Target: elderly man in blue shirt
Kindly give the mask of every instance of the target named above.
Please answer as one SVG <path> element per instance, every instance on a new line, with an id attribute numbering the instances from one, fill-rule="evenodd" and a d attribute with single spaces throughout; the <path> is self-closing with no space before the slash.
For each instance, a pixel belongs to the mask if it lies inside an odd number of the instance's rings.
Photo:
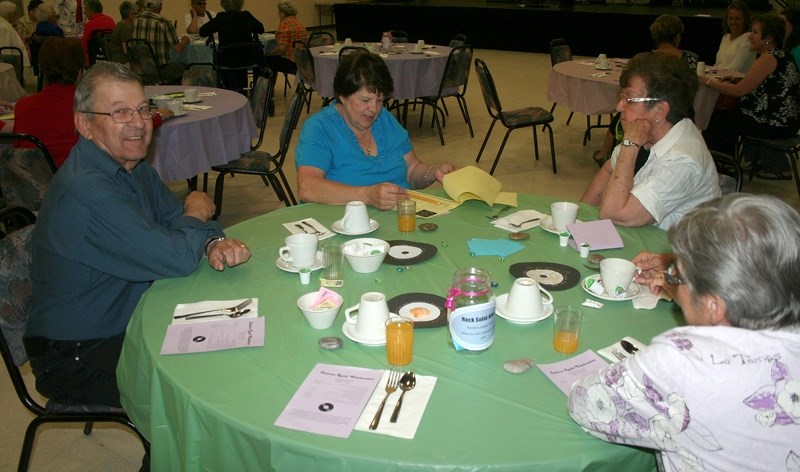
<path id="1" fill-rule="evenodd" d="M 74 123 L 81 137 L 50 185 L 38 218 L 33 241 L 33 303 L 24 340 L 39 391 L 50 399 L 69 404 L 120 405 L 115 372 L 127 324 L 142 294 L 155 279 L 185 276 L 197 269 L 200 259 L 205 255 L 213 268 L 220 271 L 247 261 L 251 254 L 245 244 L 238 240 L 226 239 L 218 223 L 210 220 L 214 212 L 213 202 L 205 193 L 191 192 L 182 204 L 162 182 L 153 168 L 143 160 L 152 136 L 154 109 L 150 107 L 138 76 L 117 63 L 103 62 L 90 68 L 78 84 L 74 101 Z"/>

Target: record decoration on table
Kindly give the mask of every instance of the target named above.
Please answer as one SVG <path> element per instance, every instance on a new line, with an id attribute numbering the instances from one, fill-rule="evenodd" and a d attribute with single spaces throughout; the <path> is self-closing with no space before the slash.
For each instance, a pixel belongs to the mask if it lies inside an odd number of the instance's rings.
<path id="1" fill-rule="evenodd" d="M 558 291 L 566 290 L 578 285 L 581 279 L 580 272 L 576 269 L 562 264 L 547 262 L 524 262 L 513 264 L 509 267 L 509 271 L 515 278 L 527 277 L 537 281 L 542 286 L 547 290 Z"/>
<path id="2" fill-rule="evenodd" d="M 437 247 L 430 244 L 404 240 L 391 240 L 387 241 L 390 246 L 388 253 L 384 259 L 384 263 L 394 265 L 413 265 L 427 260 L 434 256 L 438 251 Z"/>
<path id="3" fill-rule="evenodd" d="M 415 328 L 429 328 L 447 326 L 447 310 L 445 306 L 446 301 L 444 297 L 432 294 L 424 293 L 409 293 L 399 295 L 387 301 L 390 312 L 413 320 Z"/>

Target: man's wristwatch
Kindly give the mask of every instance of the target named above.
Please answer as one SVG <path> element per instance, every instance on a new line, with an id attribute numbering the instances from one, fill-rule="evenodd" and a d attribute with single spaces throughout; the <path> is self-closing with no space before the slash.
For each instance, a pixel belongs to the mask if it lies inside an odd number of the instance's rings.
<path id="1" fill-rule="evenodd" d="M 632 141 L 628 139 L 623 139 L 622 143 L 621 144 L 626 147 L 634 146 L 640 149 L 641 147 L 641 145 Z"/>
<path id="2" fill-rule="evenodd" d="M 215 236 L 210 238 L 206 241 L 204 251 L 204 255 L 207 256 L 209 255 L 209 251 L 213 245 L 217 243 L 226 239 L 225 237 L 219 236 Z"/>

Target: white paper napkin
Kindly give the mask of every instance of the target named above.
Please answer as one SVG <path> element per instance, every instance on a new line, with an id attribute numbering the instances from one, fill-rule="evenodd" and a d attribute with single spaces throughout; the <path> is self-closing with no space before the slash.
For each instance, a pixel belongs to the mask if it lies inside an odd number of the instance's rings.
<path id="1" fill-rule="evenodd" d="M 548 217 L 549 215 L 533 210 L 521 210 L 512 214 L 496 220 L 492 223 L 497 227 L 512 232 L 524 231 L 531 228 L 539 226 L 542 220 Z M 534 218 L 540 218 L 539 220 L 527 223 L 526 223 L 520 227 L 511 226 L 510 223 L 518 224 Z"/>
<path id="2" fill-rule="evenodd" d="M 385 395 L 386 397 L 385 386 L 390 371 L 386 371 L 366 406 L 355 426 L 356 430 L 393 436 L 408 439 L 413 439 L 434 388 L 437 378 L 432 376 L 416 375 L 416 387 L 405 394 L 400 412 L 396 423 L 391 423 L 390 419 L 396 404 L 402 392 L 399 388 L 387 399 L 378 428 L 373 431 L 369 430 L 369 426 Z"/>
<path id="3" fill-rule="evenodd" d="M 284 223 L 283 225 L 291 234 L 302 234 L 306 233 L 313 234 L 314 230 L 310 227 L 302 223 L 305 222 L 304 221 L 324 234 L 317 235 L 319 240 L 323 240 L 334 236 L 335 234 L 314 218 L 305 218 L 300 220 Z"/>
<path id="4" fill-rule="evenodd" d="M 235 306 L 243 302 L 246 298 L 226 300 L 212 300 L 181 304 L 177 304 L 174 310 L 172 324 L 180 324 L 211 321 L 217 321 L 229 319 L 228 315 L 223 314 L 216 316 L 212 316 L 188 320 L 184 318 L 176 319 L 174 317 L 180 315 L 214 309 L 222 309 Z M 238 318 L 256 318 L 258 315 L 258 298 L 253 298 L 251 303 L 245 309 L 251 310 Z M 207 315 L 215 314 L 212 312 Z"/>
<path id="5" fill-rule="evenodd" d="M 672 301 L 671 297 L 663 290 L 657 295 L 652 294 L 648 286 L 639 284 L 640 290 L 640 294 L 632 300 L 635 309 L 651 309 L 655 308 L 659 300 Z"/>
<path id="6" fill-rule="evenodd" d="M 206 105 L 202 105 L 184 104 L 183 106 L 184 110 L 204 111 L 205 110 L 212 108 L 212 106 Z"/>
<path id="7" fill-rule="evenodd" d="M 202 92 L 198 93 L 198 96 L 215 96 L 218 94 L 215 92 Z"/>
<path id="8" fill-rule="evenodd" d="M 633 355 L 624 350 L 619 341 L 605 348 L 598 350 L 597 353 L 614 363 L 616 363 Z M 646 346 L 634 338 L 627 336 L 621 339 L 629 342 L 638 349 L 642 349 Z M 614 353 L 615 350 L 624 359 L 619 359 Z"/>

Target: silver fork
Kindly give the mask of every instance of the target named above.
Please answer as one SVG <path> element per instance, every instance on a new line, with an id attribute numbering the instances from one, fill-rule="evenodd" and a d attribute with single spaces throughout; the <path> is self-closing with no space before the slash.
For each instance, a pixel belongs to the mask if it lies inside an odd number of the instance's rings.
<path id="1" fill-rule="evenodd" d="M 300 222 L 302 223 L 302 224 L 307 226 L 313 230 L 313 234 L 320 235 L 324 234 L 323 232 L 319 231 L 316 227 L 304 220 Z"/>
<path id="2" fill-rule="evenodd" d="M 374 430 L 378 427 L 384 407 L 389 396 L 397 390 L 397 386 L 401 375 L 400 371 L 391 371 L 387 380 L 385 388 L 386 395 L 380 405 L 372 421 L 369 426 L 369 430 Z"/>
<path id="3" fill-rule="evenodd" d="M 528 223 L 536 221 L 538 221 L 542 218 L 536 217 L 538 218 L 535 218 L 523 221 L 519 223 L 509 223 L 509 225 L 514 227 L 519 228 Z"/>
<path id="4" fill-rule="evenodd" d="M 235 306 L 226 308 L 220 308 L 196 312 L 174 316 L 174 319 L 178 319 L 191 317 L 205 313 L 218 312 L 221 314 L 225 314 L 228 312 L 234 313 L 242 310 L 252 302 L 252 298 L 249 298 Z"/>

